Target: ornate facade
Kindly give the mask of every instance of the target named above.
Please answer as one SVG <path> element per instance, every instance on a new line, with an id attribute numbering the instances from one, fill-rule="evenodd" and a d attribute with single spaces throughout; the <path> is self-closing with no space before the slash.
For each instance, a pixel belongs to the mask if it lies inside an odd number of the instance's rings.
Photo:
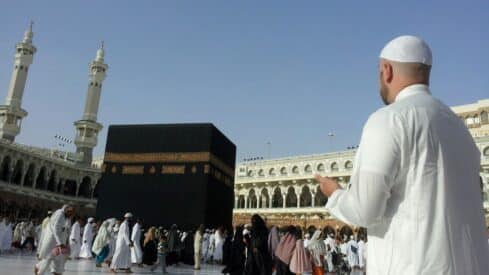
<path id="1" fill-rule="evenodd" d="M 32 44 L 33 33 L 31 24 L 22 41 L 16 45 L 14 68 L 5 104 L 0 106 L 0 216 L 8 213 L 15 218 L 33 218 L 42 217 L 48 209 L 53 209 L 65 203 L 71 203 L 77 206 L 79 214 L 86 215 L 95 213 L 97 198 L 97 184 L 101 176 L 100 164 L 91 165 L 92 151 L 97 142 L 98 131 L 103 127 L 96 121 L 102 84 L 108 67 L 104 62 L 104 52 L 103 45 L 97 52 L 96 59 L 89 64 L 89 82 L 85 110 L 81 120 L 75 122 L 77 152 L 68 152 L 19 144 L 14 142 L 15 138 L 20 132 L 21 120 L 28 114 L 22 107 L 22 99 L 27 78 L 27 72 L 33 62 L 33 57 L 36 52 L 36 47 Z"/>
<path id="2" fill-rule="evenodd" d="M 233 213 L 233 224 L 244 224 L 249 223 L 252 214 L 260 214 L 266 217 L 269 224 L 284 225 L 294 224 L 304 227 L 311 226 L 322 227 L 329 225 L 337 226 L 339 222 L 331 217 L 324 207 L 327 201 L 320 191 L 318 184 L 313 178 L 316 173 L 334 178 L 344 187 L 349 181 L 353 167 L 356 149 L 343 151 L 331 153 L 256 161 L 252 162 L 243 162 L 238 164 L 235 173 L 235 207 Z M 481 185 L 486 213 L 489 213 L 489 134 L 487 130 L 489 126 L 487 115 L 489 111 L 489 100 L 482 100 L 477 103 L 460 107 L 453 107 L 454 111 L 465 120 L 481 153 Z M 467 123 L 467 117 L 471 118 Z"/>

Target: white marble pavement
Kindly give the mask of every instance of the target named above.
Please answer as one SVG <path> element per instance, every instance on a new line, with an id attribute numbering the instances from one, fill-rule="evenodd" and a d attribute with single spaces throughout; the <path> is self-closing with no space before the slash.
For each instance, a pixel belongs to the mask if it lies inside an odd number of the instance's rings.
<path id="1" fill-rule="evenodd" d="M 8 255 L 0 255 L 0 275 L 32 275 L 35 262 L 35 258 L 32 256 Z M 72 260 L 73 261 L 68 261 L 65 267 L 65 275 L 86 274 L 109 274 L 108 269 L 105 265 L 101 268 L 96 268 L 93 261 L 85 260 L 80 260 L 76 261 Z M 177 267 L 169 267 L 167 270 L 169 274 L 210 275 L 221 274 L 222 266 L 208 265 L 203 265 L 201 270 L 197 271 L 194 271 L 192 266 L 184 265 L 180 265 Z M 135 275 L 144 274 L 161 274 L 160 269 L 158 269 L 152 272 L 147 268 L 135 267 L 132 269 Z M 126 274 L 121 272 L 117 274 Z"/>

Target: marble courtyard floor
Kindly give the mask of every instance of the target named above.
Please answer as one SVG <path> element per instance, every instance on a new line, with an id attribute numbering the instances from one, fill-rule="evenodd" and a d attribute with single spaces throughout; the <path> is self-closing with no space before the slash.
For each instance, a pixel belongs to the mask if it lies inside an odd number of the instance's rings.
<path id="1" fill-rule="evenodd" d="M 35 262 L 35 258 L 32 256 L 8 255 L 0 255 L 0 275 L 32 275 Z M 100 268 L 96 268 L 93 261 L 85 260 L 79 260 L 77 261 L 68 261 L 65 266 L 65 275 L 86 274 L 110 274 L 107 267 Z M 203 265 L 201 270 L 197 271 L 194 271 L 192 266 L 184 265 L 180 265 L 177 267 L 169 267 L 167 270 L 169 274 L 187 274 L 209 275 L 220 274 L 223 267 L 212 265 Z M 160 269 L 155 270 L 155 272 L 152 272 L 148 269 L 133 267 L 133 274 L 161 274 Z M 124 274 L 126 273 L 120 272 L 116 274 Z"/>

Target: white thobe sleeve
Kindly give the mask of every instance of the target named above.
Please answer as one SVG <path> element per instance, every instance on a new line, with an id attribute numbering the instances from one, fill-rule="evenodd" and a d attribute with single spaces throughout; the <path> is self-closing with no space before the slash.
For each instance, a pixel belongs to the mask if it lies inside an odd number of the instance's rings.
<path id="1" fill-rule="evenodd" d="M 390 196 L 390 191 L 400 167 L 401 163 L 401 148 L 403 133 L 403 125 L 401 119 L 394 114 L 383 111 L 374 113 L 369 119 L 364 127 L 360 144 L 355 161 L 355 165 L 348 189 L 340 189 L 335 191 L 328 200 L 326 207 L 332 215 L 346 223 L 358 226 L 367 227 L 378 222 L 384 215 L 387 201 Z"/>
<path id="2" fill-rule="evenodd" d="M 139 230 L 138 224 L 135 224 L 133 227 L 131 237 L 131 241 L 135 242 L 136 237 L 137 233 L 138 228 Z"/>
<path id="3" fill-rule="evenodd" d="M 82 242 L 85 243 L 88 241 L 89 229 L 90 224 L 88 223 L 87 223 L 84 228 L 82 239 Z"/>
<path id="4" fill-rule="evenodd" d="M 64 213 L 63 211 L 59 211 L 58 210 L 57 215 L 52 215 L 55 217 L 52 217 L 48 225 L 50 230 L 52 233 L 56 242 L 56 245 L 60 245 L 64 244 L 64 242 L 62 236 L 63 229 L 65 225 L 65 221 L 64 216 L 63 218 Z"/>

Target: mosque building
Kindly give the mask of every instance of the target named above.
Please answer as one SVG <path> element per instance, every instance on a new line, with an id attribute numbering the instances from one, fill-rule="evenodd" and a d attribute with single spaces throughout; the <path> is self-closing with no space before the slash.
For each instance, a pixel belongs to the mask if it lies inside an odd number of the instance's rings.
<path id="1" fill-rule="evenodd" d="M 315 174 L 335 178 L 344 188 L 348 184 L 354 165 L 355 148 L 344 151 L 274 159 L 242 162 L 237 164 L 235 174 L 235 207 L 233 213 L 233 224 L 248 224 L 252 215 L 256 213 L 266 217 L 268 224 L 285 225 L 293 224 L 304 227 L 314 226 L 321 227 L 328 225 L 335 227 L 339 222 L 332 217 L 325 209 L 327 198 L 320 192 L 318 184 L 314 179 Z M 480 173 L 482 193 L 486 215 L 486 220 L 489 220 L 489 99 L 484 99 L 472 104 L 457 106 L 451 108 L 465 123 L 473 137 L 481 153 L 481 164 Z"/>
<path id="2" fill-rule="evenodd" d="M 97 143 L 98 134 L 103 127 L 97 120 L 97 115 L 102 87 L 108 67 L 104 62 L 104 49 L 103 44 L 97 52 L 96 57 L 89 65 L 89 76 L 87 96 L 84 111 L 80 120 L 74 122 L 76 133 L 74 141 L 77 148 L 76 152 L 70 152 L 26 145 L 14 141 L 21 131 L 22 121 L 29 113 L 21 106 L 28 74 L 34 59 L 37 49 L 33 43 L 32 23 L 25 33 L 23 40 L 16 44 L 15 50 L 13 71 L 4 106 L 0 105 L 0 216 L 4 213 L 13 213 L 16 218 L 23 218 L 27 219 L 44 215 L 48 209 L 53 209 L 65 203 L 71 203 L 78 207 L 80 214 L 94 214 L 97 201 L 97 184 L 101 175 L 100 166 L 92 166 L 92 152 Z"/>

